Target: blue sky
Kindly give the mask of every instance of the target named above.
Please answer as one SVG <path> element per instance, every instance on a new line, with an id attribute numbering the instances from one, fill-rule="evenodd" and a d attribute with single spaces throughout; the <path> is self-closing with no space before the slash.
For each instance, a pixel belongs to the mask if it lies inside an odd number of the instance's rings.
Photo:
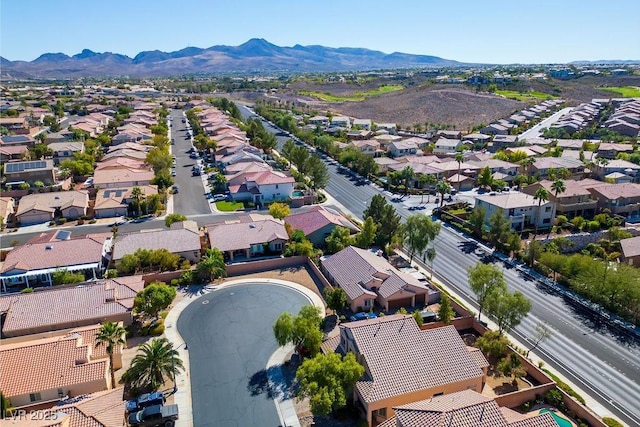
<path id="1" fill-rule="evenodd" d="M 99 52 L 111 51 L 132 56 L 143 50 L 175 51 L 188 46 L 207 47 L 218 44 L 239 45 L 251 38 L 263 38 L 279 46 L 308 45 L 314 44 L 335 47 L 363 47 L 390 53 L 395 51 L 438 56 L 465 62 L 492 63 L 554 63 L 578 60 L 619 59 L 640 59 L 640 0 L 545 0 L 525 1 L 503 0 L 421 0 L 396 1 L 366 0 L 325 0 L 321 1 L 295 0 L 255 0 L 233 1 L 209 0 L 2 0 L 0 7 L 0 55 L 11 60 L 32 60 L 47 52 L 61 52 L 72 55 L 86 48 Z"/>

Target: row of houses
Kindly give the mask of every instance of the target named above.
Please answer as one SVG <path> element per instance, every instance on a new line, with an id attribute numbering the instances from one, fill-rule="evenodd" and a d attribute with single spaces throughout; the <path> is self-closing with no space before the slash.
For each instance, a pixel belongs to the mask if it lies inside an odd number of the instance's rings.
<path id="1" fill-rule="evenodd" d="M 630 100 L 619 105 L 614 112 L 604 124 L 606 128 L 614 131 L 621 135 L 637 138 L 640 134 L 640 100 Z"/>
<path id="2" fill-rule="evenodd" d="M 550 129 L 559 129 L 571 135 L 590 126 L 598 120 L 603 109 L 603 105 L 595 100 L 589 103 L 582 103 L 561 117 L 554 123 L 550 125 Z"/>
<path id="3" fill-rule="evenodd" d="M 528 122 L 541 119 L 545 115 L 555 110 L 565 102 L 564 100 L 557 99 L 553 100 L 547 100 L 528 108 L 522 110 L 512 115 L 505 119 L 501 119 L 486 126 L 480 129 L 480 134 L 491 135 L 509 135 L 512 129 L 523 125 Z"/>

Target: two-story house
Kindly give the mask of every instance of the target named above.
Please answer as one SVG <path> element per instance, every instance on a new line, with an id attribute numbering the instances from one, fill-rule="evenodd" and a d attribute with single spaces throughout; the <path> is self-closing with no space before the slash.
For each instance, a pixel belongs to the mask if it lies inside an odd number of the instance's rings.
<path id="1" fill-rule="evenodd" d="M 519 192 L 499 193 L 491 193 L 476 197 L 476 205 L 485 209 L 485 226 L 489 227 L 489 219 L 495 212 L 500 212 L 510 221 L 512 229 L 519 231 L 523 230 L 528 227 L 535 227 L 537 222 L 537 228 L 542 229 L 552 227 L 556 212 L 555 203 L 551 201 L 541 201 L 528 194 Z"/>
<path id="2" fill-rule="evenodd" d="M 402 140 L 391 143 L 388 148 L 389 153 L 391 157 L 398 157 L 410 155 L 414 155 L 419 152 L 419 148 L 415 141 L 407 140 Z"/>
<path id="3" fill-rule="evenodd" d="M 540 187 L 546 188 L 550 201 L 556 203 L 556 207 L 557 213 L 572 218 L 578 216 L 590 218 L 596 213 L 597 201 L 592 197 L 591 193 L 578 182 L 573 180 L 564 180 L 565 190 L 556 196 L 555 192 L 552 188 L 553 181 L 544 180 L 522 188 L 522 192 L 533 196 Z"/>

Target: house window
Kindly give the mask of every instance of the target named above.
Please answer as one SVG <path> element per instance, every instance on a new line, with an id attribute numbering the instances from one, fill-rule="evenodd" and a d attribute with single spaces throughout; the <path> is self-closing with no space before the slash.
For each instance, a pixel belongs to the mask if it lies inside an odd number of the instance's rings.
<path id="1" fill-rule="evenodd" d="M 543 219 L 543 224 L 549 224 L 550 222 L 550 218 L 547 218 Z"/>
<path id="2" fill-rule="evenodd" d="M 278 183 L 277 185 L 276 183 L 275 188 L 278 189 L 279 187 Z"/>
<path id="3" fill-rule="evenodd" d="M 436 393 L 432 396 L 434 397 L 441 396 L 445 394 L 442 392 L 438 392 L 440 393 Z"/>
<path id="4" fill-rule="evenodd" d="M 513 209 L 509 209 L 509 213 L 508 214 L 509 216 L 513 216 L 515 212 L 515 209 L 511 208 Z"/>
<path id="5" fill-rule="evenodd" d="M 376 411 L 376 416 L 379 418 L 385 418 L 386 420 L 387 414 L 387 409 L 385 408 L 381 408 Z"/>
<path id="6" fill-rule="evenodd" d="M 367 299 L 367 300 L 364 301 L 364 307 L 369 307 L 371 302 L 371 301 Z"/>
<path id="7" fill-rule="evenodd" d="M 28 396 L 30 396 L 30 401 L 32 402 L 36 402 L 42 400 L 41 395 L 40 393 L 32 393 Z"/>
<path id="8" fill-rule="evenodd" d="M 545 208 L 545 212 L 547 212 L 547 213 L 551 211 L 551 207 L 549 206 Z"/>

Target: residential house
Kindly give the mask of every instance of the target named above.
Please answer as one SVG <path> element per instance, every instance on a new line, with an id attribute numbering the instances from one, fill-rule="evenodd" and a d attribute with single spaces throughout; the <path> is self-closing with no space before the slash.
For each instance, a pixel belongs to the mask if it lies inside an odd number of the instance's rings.
<path id="1" fill-rule="evenodd" d="M 0 197 L 0 228 L 4 228 L 8 222 L 13 222 L 14 218 L 15 208 L 15 200 L 11 197 Z"/>
<path id="2" fill-rule="evenodd" d="M 23 135 L 30 133 L 30 127 L 25 116 L 21 117 L 0 117 L 0 125 L 8 130 L 8 132 L 12 134 Z"/>
<path id="3" fill-rule="evenodd" d="M 604 158 L 612 160 L 617 158 L 618 155 L 622 153 L 629 154 L 633 152 L 633 144 L 617 143 L 609 143 L 603 142 L 599 144 L 597 151 L 598 158 Z"/>
<path id="4" fill-rule="evenodd" d="M 72 190 L 68 191 L 39 193 L 23 196 L 20 200 L 16 214 L 16 218 L 22 226 L 48 222 L 60 217 L 63 217 L 70 220 L 74 220 L 86 215 L 89 204 L 89 193 L 85 190 Z"/>
<path id="5" fill-rule="evenodd" d="M 54 163 L 52 159 L 45 159 L 47 160 L 26 161 L 10 162 L 4 164 L 4 174 L 8 183 L 16 183 L 27 182 L 32 184 L 39 180 L 46 185 L 50 185 L 56 182 Z"/>
<path id="6" fill-rule="evenodd" d="M 381 423 L 378 427 L 467 427 L 475 426 L 484 427 L 557 427 L 558 425 L 551 413 L 540 413 L 536 410 L 532 413 L 522 414 L 506 407 L 499 407 L 495 399 L 472 390 L 464 390 L 402 405 L 393 408 L 394 416 Z"/>
<path id="7" fill-rule="evenodd" d="M 613 173 L 620 173 L 628 176 L 635 182 L 640 182 L 640 165 L 621 159 L 615 159 L 601 163 L 596 160 L 596 174 L 602 181 L 607 176 Z"/>
<path id="8" fill-rule="evenodd" d="M 485 226 L 489 227 L 489 219 L 495 212 L 502 212 L 509 221 L 513 229 L 517 231 L 521 231 L 528 227 L 535 227 L 537 223 L 538 228 L 547 228 L 552 227 L 556 212 L 555 203 L 551 201 L 541 201 L 528 194 L 520 192 L 513 192 L 497 194 L 493 192 L 485 195 L 477 196 L 475 205 L 485 209 Z"/>
<path id="9" fill-rule="evenodd" d="M 395 123 L 376 123 L 375 128 L 379 131 L 384 131 L 388 133 L 388 134 L 395 135 L 397 131 L 397 124 Z"/>
<path id="10" fill-rule="evenodd" d="M 124 216 L 129 215 L 129 205 L 135 200 L 132 196 L 134 187 L 123 187 L 119 188 L 109 188 L 99 189 L 96 195 L 94 207 L 94 214 L 95 218 L 104 218 Z M 143 185 L 138 187 L 141 191 L 144 199 L 154 194 L 158 194 L 158 189 L 156 185 Z"/>
<path id="11" fill-rule="evenodd" d="M 347 134 L 346 136 L 347 140 L 363 140 L 371 138 L 374 134 L 372 131 L 368 130 L 350 130 Z"/>
<path id="12" fill-rule="evenodd" d="M 506 148 L 513 147 L 515 146 L 518 140 L 518 135 L 495 135 L 492 140 L 488 145 L 488 150 L 491 152 L 496 152 L 502 150 Z"/>
<path id="13" fill-rule="evenodd" d="M 347 129 L 351 129 L 351 121 L 349 117 L 343 116 L 333 116 L 330 120 L 329 125 L 332 127 L 339 127 Z"/>
<path id="14" fill-rule="evenodd" d="M 390 144 L 388 148 L 389 153 L 391 157 L 399 157 L 409 155 L 414 155 L 419 152 L 419 148 L 415 141 L 405 140 L 397 141 Z"/>
<path id="15" fill-rule="evenodd" d="M 6 254 L 5 260 L 0 271 L 0 279 L 2 283 L 2 291 L 7 292 L 7 287 L 20 286 L 33 287 L 37 285 L 53 285 L 52 273 L 61 268 L 69 271 L 83 273 L 87 279 L 99 277 L 104 269 L 104 261 L 111 249 L 111 233 L 103 233 L 71 237 L 71 231 L 61 230 L 53 233 L 44 233 L 31 239 L 24 244 L 17 246 Z"/>
<path id="16" fill-rule="evenodd" d="M 538 157 L 531 166 L 530 171 L 533 175 L 537 174 L 542 177 L 548 177 L 550 169 L 556 170 L 565 168 L 572 174 L 573 178 L 578 179 L 584 176 L 585 166 L 581 160 L 567 157 Z"/>
<path id="17" fill-rule="evenodd" d="M 375 140 L 354 140 L 349 143 L 349 145 L 357 149 L 362 153 L 372 157 L 376 157 L 381 151 L 379 142 Z"/>
<path id="18" fill-rule="evenodd" d="M 115 240 L 112 261 L 118 263 L 125 255 L 134 253 L 139 249 L 156 250 L 165 249 L 188 260 L 192 263 L 200 262 L 201 248 L 200 236 L 197 224 L 193 221 L 185 221 L 178 223 L 173 223 L 170 229 L 162 229 L 146 230 L 118 235 Z"/>
<path id="19" fill-rule="evenodd" d="M 520 190 L 524 193 L 534 196 L 538 188 L 542 187 L 546 189 L 549 195 L 549 201 L 555 203 L 557 214 L 561 214 L 571 218 L 578 216 L 590 218 L 596 213 L 597 202 L 591 195 L 591 193 L 578 182 L 574 180 L 563 180 L 566 190 L 556 196 L 552 188 L 553 181 L 543 180 L 529 185 Z"/>
<path id="20" fill-rule="evenodd" d="M 72 397 L 58 402 L 50 411 L 46 420 L 41 420 L 42 416 L 40 411 L 36 411 L 26 416 L 24 420 L 15 419 L 10 421 L 11 425 L 17 427 L 35 427 L 34 422 L 37 423 L 37 427 L 83 427 L 87 426 L 96 427 L 108 427 L 125 425 L 125 412 L 124 389 L 120 387 L 115 389 L 83 395 L 77 398 Z M 4 425 L 0 420 L 0 425 Z"/>
<path id="21" fill-rule="evenodd" d="M 141 275 L 124 277 L 87 282 L 73 286 L 41 288 L 32 293 L 16 293 L 0 296 L 0 311 L 5 319 L 2 325 L 2 338 L 10 338 L 93 325 L 109 321 L 122 323 L 129 326 L 132 322 L 132 311 L 134 298 L 145 286 Z"/>
<path id="22" fill-rule="evenodd" d="M 481 353 L 477 352 L 472 353 L 462 340 L 454 326 L 448 326 L 427 330 L 421 330 L 411 315 L 392 315 L 373 319 L 340 324 L 340 335 L 324 344 L 323 351 L 330 352 L 334 347 L 336 352 L 344 354 L 352 351 L 358 360 L 365 368 L 365 374 L 354 386 L 354 397 L 357 406 L 362 406 L 369 426 L 383 422 L 394 415 L 394 408 L 406 404 L 466 390 L 472 390 L 480 394 L 485 383 L 488 363 Z"/>
<path id="23" fill-rule="evenodd" d="M 8 162 L 22 159 L 24 155 L 28 152 L 28 147 L 25 145 L 0 145 L 0 161 L 4 162 Z"/>
<path id="24" fill-rule="evenodd" d="M 32 136 L 28 135 L 4 135 L 0 137 L 0 146 L 6 147 L 7 146 L 22 146 L 31 147 L 35 144 L 35 140 Z"/>
<path id="25" fill-rule="evenodd" d="M 326 239 L 336 227 L 342 227 L 350 230 L 351 235 L 360 231 L 358 228 L 346 218 L 335 212 L 320 206 L 316 205 L 305 211 L 301 212 L 297 211 L 284 219 L 285 222 L 291 225 L 293 229 L 300 229 L 315 246 L 324 246 Z"/>
<path id="26" fill-rule="evenodd" d="M 602 185 L 588 186 L 588 190 L 597 202 L 597 208 L 598 212 L 608 209 L 613 215 L 620 215 L 633 222 L 640 217 L 640 184 L 631 183 L 619 184 L 609 184 L 603 183 Z"/>
<path id="27" fill-rule="evenodd" d="M 285 245 L 289 238 L 283 221 L 272 218 L 254 220 L 250 217 L 245 217 L 235 221 L 228 221 L 224 223 L 210 224 L 206 226 L 206 232 L 208 236 L 210 247 L 217 248 L 224 253 L 225 259 L 230 262 L 240 259 L 247 259 L 272 253 L 280 253 L 285 249 Z"/>
<path id="28" fill-rule="evenodd" d="M 502 174 L 501 179 L 509 183 L 514 180 L 513 179 L 518 173 L 520 165 L 513 163 L 497 159 L 491 158 L 484 160 L 466 160 L 466 163 L 475 166 L 480 169 L 487 167 L 489 167 L 493 175 L 494 174 L 498 173 Z"/>
<path id="29" fill-rule="evenodd" d="M 94 171 L 94 186 L 102 188 L 115 188 L 126 187 L 145 186 L 150 185 L 154 177 L 154 171 L 147 169 L 117 168 L 119 169 L 98 169 Z"/>
<path id="30" fill-rule="evenodd" d="M 496 123 L 492 123 L 480 129 L 480 132 L 484 134 L 491 135 L 508 135 L 510 130 L 506 127 L 502 125 Z"/>
<path id="31" fill-rule="evenodd" d="M 320 126 L 324 127 L 329 125 L 329 117 L 320 115 L 316 116 L 314 116 L 308 119 L 308 123 L 315 126 Z"/>
<path id="32" fill-rule="evenodd" d="M 400 162 L 398 160 L 387 157 L 378 157 L 374 159 L 374 160 L 378 167 L 378 172 L 383 174 L 389 171 L 389 165 L 400 165 Z"/>
<path id="33" fill-rule="evenodd" d="M 372 310 L 375 302 L 386 311 L 396 310 L 401 307 L 420 307 L 439 300 L 439 293 L 410 275 L 401 272 L 391 265 L 386 259 L 371 251 L 350 246 L 341 251 L 328 257 L 322 259 L 321 268 L 328 280 L 336 286 L 340 287 L 346 292 L 348 304 L 353 312 Z"/>
<path id="34" fill-rule="evenodd" d="M 392 143 L 396 141 L 398 141 L 402 139 L 400 136 L 391 134 L 378 134 L 380 135 L 376 135 L 373 139 L 374 139 L 380 143 L 382 149 L 386 151 L 387 147 Z"/>
<path id="35" fill-rule="evenodd" d="M 462 139 L 462 131 L 456 130 L 439 130 L 436 132 L 436 136 L 448 139 Z"/>
<path id="36" fill-rule="evenodd" d="M 443 155 L 448 155 L 455 154 L 459 149 L 462 145 L 462 141 L 459 139 L 449 139 L 442 137 L 435 142 L 435 146 L 433 152 L 434 154 Z"/>
<path id="37" fill-rule="evenodd" d="M 466 135 L 461 139 L 464 141 L 469 141 L 477 145 L 483 146 L 487 143 L 488 143 L 492 136 L 480 133 L 472 133 Z"/>
<path id="38" fill-rule="evenodd" d="M 372 124 L 372 123 L 371 119 L 357 119 L 357 118 L 353 120 L 353 127 L 358 128 L 365 130 L 371 130 Z"/>
<path id="39" fill-rule="evenodd" d="M 53 150 L 53 159 L 54 165 L 58 165 L 65 160 L 74 158 L 74 153 L 80 153 L 84 152 L 84 142 L 80 141 L 72 141 L 70 142 L 59 142 L 48 144 L 49 149 Z"/>
<path id="40" fill-rule="evenodd" d="M 236 201 L 248 200 L 260 204 L 268 202 L 291 198 L 293 193 L 295 181 L 293 177 L 271 170 L 265 170 L 265 171 L 254 173 L 239 174 L 228 181 L 228 185 L 231 198 Z"/>
<path id="41" fill-rule="evenodd" d="M 622 261 L 628 264 L 633 266 L 640 267 L 640 236 L 639 236 L 629 238 L 620 240 L 620 244 L 622 253 Z"/>
<path id="42" fill-rule="evenodd" d="M 640 134 L 640 124 L 630 123 L 624 120 L 620 119 L 615 119 L 607 121 L 606 125 L 608 129 L 617 132 L 618 134 L 628 136 L 634 138 L 638 137 Z"/>
<path id="43" fill-rule="evenodd" d="M 95 334 L 99 327 L 94 326 L 94 336 L 85 336 L 79 333 L 73 333 L 66 336 L 46 338 L 36 340 L 0 345 L 0 387 L 4 396 L 10 400 L 13 408 L 27 408 L 47 403 L 51 404 L 67 398 L 80 396 L 90 393 L 106 390 L 111 387 L 110 366 L 109 358 L 102 349 L 95 350 Z"/>
<path id="44" fill-rule="evenodd" d="M 123 156 L 124 157 L 113 157 L 107 160 L 102 161 L 97 163 L 95 170 L 118 169 L 148 169 L 149 165 L 144 160 L 127 157 Z"/>

